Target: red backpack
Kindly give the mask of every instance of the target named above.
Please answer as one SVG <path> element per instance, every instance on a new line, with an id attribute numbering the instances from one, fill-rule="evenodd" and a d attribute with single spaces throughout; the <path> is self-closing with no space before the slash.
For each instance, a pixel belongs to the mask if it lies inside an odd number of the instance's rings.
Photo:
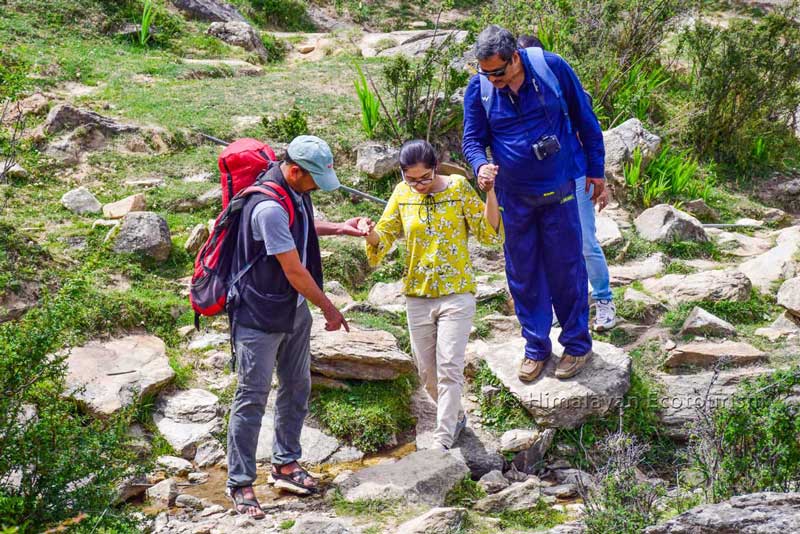
<path id="1" fill-rule="evenodd" d="M 242 209 L 249 195 L 260 193 L 278 201 L 288 213 L 290 227 L 295 221 L 294 207 L 286 190 L 276 182 L 256 181 L 274 160 L 274 153 L 269 146 L 253 139 L 242 139 L 231 144 L 220 155 L 219 162 L 223 195 L 223 210 L 214 223 L 213 231 L 197 255 L 190 287 L 190 302 L 195 312 L 195 325 L 199 330 L 199 316 L 214 316 L 225 310 L 229 289 L 240 280 L 267 251 L 264 251 L 236 273 L 231 272 L 240 223 Z"/>

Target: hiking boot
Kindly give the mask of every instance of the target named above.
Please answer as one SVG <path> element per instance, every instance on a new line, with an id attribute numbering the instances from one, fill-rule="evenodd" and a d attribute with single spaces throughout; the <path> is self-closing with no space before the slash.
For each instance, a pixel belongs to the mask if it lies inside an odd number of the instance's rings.
<path id="1" fill-rule="evenodd" d="M 534 360 L 524 357 L 519 369 L 518 375 L 520 380 L 524 382 L 529 382 L 535 380 L 540 375 L 546 364 L 546 360 Z"/>
<path id="2" fill-rule="evenodd" d="M 613 328 L 616 324 L 616 309 L 613 301 L 609 299 L 610 300 L 598 300 L 596 304 L 596 314 L 593 329 L 597 332 L 607 331 Z"/>
<path id="3" fill-rule="evenodd" d="M 592 353 L 591 351 L 582 356 L 572 356 L 566 353 L 562 356 L 556 367 L 555 374 L 555 378 L 564 379 L 570 378 L 578 374 L 581 369 L 587 364 Z"/>

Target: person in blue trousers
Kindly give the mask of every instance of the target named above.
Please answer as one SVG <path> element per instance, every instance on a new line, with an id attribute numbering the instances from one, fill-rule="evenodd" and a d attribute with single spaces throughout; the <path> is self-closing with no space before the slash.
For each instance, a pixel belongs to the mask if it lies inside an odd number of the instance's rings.
<path id="1" fill-rule="evenodd" d="M 481 32 L 474 47 L 480 70 L 470 81 L 465 94 L 463 152 L 479 180 L 479 185 L 494 182 L 506 232 L 505 253 L 508 282 L 526 344 L 518 375 L 522 381 L 532 381 L 540 375 L 553 349 L 549 338 L 553 309 L 562 327 L 559 343 L 565 348 L 554 373 L 557 378 L 569 378 L 579 373 L 592 355 L 592 341 L 589 328 L 588 277 L 583 252 L 582 230 L 575 180 L 586 174 L 584 189 L 591 189 L 594 201 L 602 194 L 604 187 L 604 147 L 600 126 L 579 80 L 570 65 L 557 55 L 537 49 L 518 49 L 513 35 L 504 28 L 492 25 Z M 585 174 L 579 163 L 582 156 L 585 160 Z M 491 149 L 492 163 L 487 156 L 486 147 Z"/>
<path id="2" fill-rule="evenodd" d="M 595 319 L 592 326 L 597 333 L 609 330 L 616 326 L 616 310 L 611 289 L 609 272 L 605 256 L 596 235 L 595 204 L 600 212 L 608 204 L 608 192 L 606 188 L 596 200 L 596 204 L 592 199 L 594 191 L 594 185 L 586 189 L 585 170 L 585 159 L 582 152 L 577 155 L 582 170 L 580 177 L 576 179 L 576 187 L 582 231 L 583 254 L 588 274 L 588 278 L 592 288 L 592 297 L 595 302 Z M 533 35 L 521 35 L 517 41 L 518 46 L 522 48 L 535 47 L 544 48 L 540 40 Z"/>

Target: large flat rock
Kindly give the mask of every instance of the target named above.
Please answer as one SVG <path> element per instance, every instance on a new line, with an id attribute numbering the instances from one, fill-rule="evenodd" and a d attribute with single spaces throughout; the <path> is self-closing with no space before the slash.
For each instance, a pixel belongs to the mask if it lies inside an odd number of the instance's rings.
<path id="1" fill-rule="evenodd" d="M 770 292 L 772 284 L 782 279 L 789 279 L 797 273 L 795 255 L 800 247 L 800 226 L 794 226 L 777 232 L 776 246 L 764 253 L 754 257 L 739 266 L 739 270 L 749 278 L 753 286 L 765 293 Z"/>
<path id="2" fill-rule="evenodd" d="M 659 252 L 643 260 L 634 261 L 619 265 L 609 265 L 610 283 L 612 287 L 624 286 L 638 280 L 642 280 L 660 275 L 665 271 L 669 263 L 667 256 Z"/>
<path id="3" fill-rule="evenodd" d="M 181 457 L 189 460 L 194 459 L 198 446 L 207 441 L 214 440 L 213 434 L 219 432 L 223 429 L 219 399 L 214 394 L 202 389 L 189 389 L 191 390 L 176 391 L 161 397 L 156 404 L 156 409 L 153 415 L 153 419 L 159 431 Z"/>
<path id="4" fill-rule="evenodd" d="M 414 504 L 426 504 L 432 506 L 442 506 L 447 493 L 470 472 L 465 463 L 448 452 L 433 450 L 416 451 L 396 462 L 369 467 L 334 481 L 345 499 L 350 502 L 367 499 L 400 500 Z"/>
<path id="5" fill-rule="evenodd" d="M 172 380 L 175 374 L 169 364 L 164 342 L 157 337 L 145 335 L 135 335 L 105 342 L 93 341 L 81 347 L 71 349 L 67 358 L 66 393 L 84 405 L 93 415 L 108 416 L 132 404 L 140 397 L 157 391 Z"/>
<path id="6" fill-rule="evenodd" d="M 322 317 L 316 316 L 313 323 L 311 338 L 311 371 L 333 378 L 345 379 L 382 380 L 394 379 L 404 374 L 416 373 L 412 357 L 400 350 L 393 335 L 387 332 L 378 330 L 365 330 L 350 324 L 350 333 L 343 330 L 331 332 L 324 330 L 325 321 Z"/>
<path id="7" fill-rule="evenodd" d="M 662 300 L 674 305 L 691 302 L 708 301 L 735 301 L 742 302 L 748 300 L 751 294 L 751 285 L 749 279 L 740 272 L 734 269 L 706 271 L 688 275 L 671 274 L 658 278 L 647 279 L 642 282 L 644 290 Z"/>
<path id="8" fill-rule="evenodd" d="M 678 346 L 677 348 L 670 352 L 664 363 L 665 367 L 695 366 L 708 368 L 723 362 L 729 365 L 743 366 L 752 364 L 767 359 L 767 354 L 744 342 L 724 341 L 719 343 L 709 342 L 696 342 Z"/>
<path id="9" fill-rule="evenodd" d="M 647 528 L 644 534 L 757 534 L 776 533 L 786 534 L 800 532 L 800 493 L 796 492 L 783 493 L 775 492 L 763 492 L 759 493 L 736 496 L 724 502 L 698 506 L 660 525 Z"/>
<path id="10" fill-rule="evenodd" d="M 664 387 L 660 400 L 661 411 L 660 417 L 667 435 L 675 439 L 684 440 L 688 438 L 689 432 L 687 424 L 698 420 L 699 411 L 707 400 L 710 406 L 717 406 L 726 402 L 736 391 L 740 383 L 747 379 L 753 379 L 773 371 L 764 367 L 744 367 L 736 369 L 721 371 L 713 384 L 714 372 L 710 371 L 701 373 L 682 375 L 658 374 L 657 379 Z"/>
<path id="11" fill-rule="evenodd" d="M 606 343 L 595 341 L 593 346 L 594 354 L 589 362 L 576 377 L 564 380 L 554 378 L 554 371 L 558 358 L 551 357 L 541 376 L 533 383 L 525 383 L 519 380 L 517 372 L 524 353 L 525 341 L 519 337 L 503 343 L 474 342 L 471 349 L 487 362 L 491 370 L 526 408 L 542 426 L 565 428 L 576 428 L 592 415 L 602 416 L 620 403 L 630 385 L 631 359 L 623 350 Z M 551 334 L 554 354 L 560 354 L 564 351 L 557 340 L 560 330 L 554 328 Z"/>

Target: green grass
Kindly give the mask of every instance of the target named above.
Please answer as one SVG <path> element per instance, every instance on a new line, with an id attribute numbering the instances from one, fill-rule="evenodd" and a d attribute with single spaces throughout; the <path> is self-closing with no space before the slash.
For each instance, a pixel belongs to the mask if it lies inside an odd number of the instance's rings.
<path id="1" fill-rule="evenodd" d="M 180 351 L 176 349 L 168 349 L 169 364 L 175 373 L 174 384 L 181 389 L 185 389 L 189 387 L 194 375 L 194 369 L 192 365 L 182 362 Z"/>
<path id="2" fill-rule="evenodd" d="M 502 383 L 491 371 L 486 362 L 480 362 L 478 370 L 472 381 L 473 393 L 478 396 L 481 410 L 481 422 L 488 429 L 499 432 L 520 428 L 536 428 L 535 419 L 510 392 L 506 389 Z M 501 388 L 493 397 L 487 397 L 483 395 L 481 388 L 486 385 Z"/>
<path id="3" fill-rule="evenodd" d="M 352 501 L 347 501 L 337 488 L 333 496 L 332 503 L 336 515 L 351 516 L 368 516 L 372 517 L 383 514 L 391 510 L 400 504 L 394 501 L 382 499 L 359 499 Z"/>
<path id="4" fill-rule="evenodd" d="M 292 528 L 295 525 L 296 521 L 292 519 L 288 519 L 283 521 L 282 521 L 279 526 L 280 531 L 281 530 L 288 530 Z"/>
<path id="5" fill-rule="evenodd" d="M 366 382 L 349 381 L 349 390 L 317 388 L 310 402 L 310 411 L 326 430 L 336 437 L 354 446 L 367 453 L 378 451 L 392 441 L 396 435 L 413 427 L 414 421 L 410 409 L 411 396 L 416 383 L 413 377 L 403 377 L 390 381 Z"/>
<path id="6" fill-rule="evenodd" d="M 505 511 L 495 515 L 500 519 L 499 525 L 500 529 L 520 528 L 527 529 L 545 529 L 554 527 L 565 522 L 567 518 L 565 513 L 554 509 L 548 504 L 541 499 L 535 507 L 526 510 L 514 511 Z"/>
<path id="7" fill-rule="evenodd" d="M 473 481 L 469 475 L 464 478 L 446 494 L 445 501 L 445 506 L 452 507 L 471 507 L 479 500 L 487 495 L 485 491 L 480 487 L 476 481 Z"/>
<path id="8" fill-rule="evenodd" d="M 392 334 L 397 340 L 397 344 L 399 349 L 409 354 L 411 353 L 410 338 L 408 331 L 406 315 L 405 312 L 394 313 L 385 311 L 380 311 L 375 313 L 353 312 L 348 313 L 348 320 L 368 328 L 378 330 L 383 330 Z"/>
<path id="9" fill-rule="evenodd" d="M 681 304 L 676 308 L 667 312 L 662 319 L 662 324 L 675 332 L 679 331 L 692 309 L 697 306 L 722 319 L 731 323 L 736 326 L 755 325 L 764 325 L 774 318 L 780 310 L 772 296 L 762 294 L 754 287 L 748 300 L 743 302 L 729 301 L 703 301 Z"/>

